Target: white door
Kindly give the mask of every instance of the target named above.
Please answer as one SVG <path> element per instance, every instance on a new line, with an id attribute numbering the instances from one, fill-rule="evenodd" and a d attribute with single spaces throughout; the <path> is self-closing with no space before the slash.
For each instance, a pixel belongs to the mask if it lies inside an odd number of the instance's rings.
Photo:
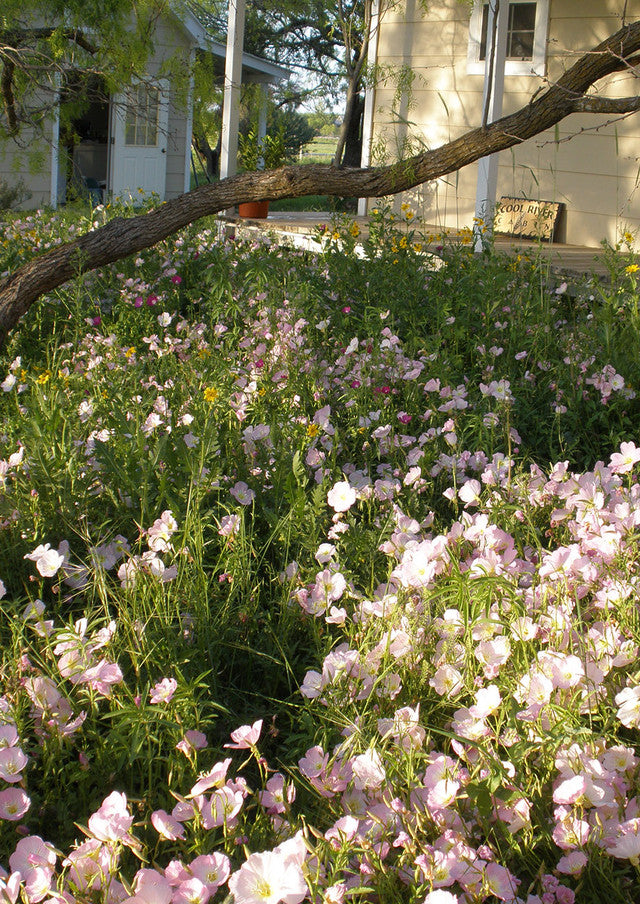
<path id="1" fill-rule="evenodd" d="M 110 164 L 110 189 L 112 197 L 126 201 L 141 202 L 153 194 L 164 200 L 166 178 L 168 107 L 168 82 L 160 79 L 155 85 L 139 82 L 113 98 L 111 124 L 112 134 Z"/>

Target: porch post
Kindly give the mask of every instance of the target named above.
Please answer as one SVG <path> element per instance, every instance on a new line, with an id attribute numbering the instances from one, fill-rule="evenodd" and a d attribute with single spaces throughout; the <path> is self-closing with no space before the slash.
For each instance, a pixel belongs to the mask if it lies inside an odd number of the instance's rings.
<path id="1" fill-rule="evenodd" d="M 60 162 L 60 102 L 61 80 L 59 73 L 55 73 L 54 79 L 55 101 L 52 126 L 51 149 L 51 163 L 50 202 L 53 209 L 57 209 L 59 200 L 58 193 L 58 186 Z"/>
<path id="2" fill-rule="evenodd" d="M 260 82 L 259 87 L 258 129 L 257 135 L 259 145 L 261 144 L 267 133 L 268 92 L 268 87 L 266 83 Z M 258 169 L 264 169 L 264 158 L 260 157 L 258 164 Z"/>
<path id="3" fill-rule="evenodd" d="M 485 65 L 483 100 L 483 127 L 497 119 L 502 115 L 509 7 L 509 0 L 489 0 L 488 9 L 487 46 Z M 489 232 L 492 228 L 492 219 L 496 201 L 499 153 L 479 159 L 476 197 L 474 230 L 475 236 L 474 248 L 476 252 L 482 251 L 484 244 L 479 222 L 481 219 Z"/>
<path id="4" fill-rule="evenodd" d="M 221 179 L 234 175 L 237 166 L 240 92 L 241 84 L 245 10 L 246 0 L 229 0 L 224 90 L 221 142 L 220 175 Z"/>
<path id="5" fill-rule="evenodd" d="M 192 48 L 189 57 L 189 79 L 187 99 L 187 119 L 185 129 L 184 183 L 182 188 L 185 193 L 189 191 L 191 187 L 191 170 L 192 148 L 193 120 L 194 86 L 194 68 L 196 53 L 194 48 Z"/>
<path id="6" fill-rule="evenodd" d="M 361 167 L 368 167 L 371 162 L 371 154 L 374 108 L 375 85 L 369 82 L 365 91 L 365 100 L 363 116 L 363 121 Z M 370 67 L 375 64 L 377 57 L 377 49 L 380 18 L 380 0 L 372 0 L 371 17 L 367 51 L 367 61 Z M 360 198 L 358 202 L 357 212 L 359 216 L 365 216 L 367 212 L 367 198 Z"/>

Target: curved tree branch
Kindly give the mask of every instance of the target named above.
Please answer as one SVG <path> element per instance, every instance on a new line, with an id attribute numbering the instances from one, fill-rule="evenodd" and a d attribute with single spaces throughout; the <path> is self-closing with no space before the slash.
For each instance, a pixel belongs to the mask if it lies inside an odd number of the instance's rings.
<path id="1" fill-rule="evenodd" d="M 106 225 L 71 242 L 53 248 L 23 265 L 0 284 L 0 336 L 5 337 L 36 299 L 80 274 L 126 257 L 160 241 L 183 226 L 244 201 L 289 198 L 321 193 L 341 197 L 379 197 L 400 192 L 458 170 L 480 158 L 516 145 L 548 129 L 572 113 L 588 110 L 588 104 L 601 99 L 584 96 L 590 87 L 619 68 L 619 63 L 640 50 L 640 21 L 623 28 L 578 60 L 557 82 L 518 111 L 485 126 L 474 129 L 445 145 L 388 166 L 360 169 L 329 166 L 290 166 L 271 171 L 245 173 L 214 184 L 205 185 L 166 203 L 151 212 L 128 219 L 116 218 Z M 618 102 L 625 112 L 640 108 L 638 98 L 625 98 Z M 604 104 L 596 103 L 592 109 L 603 113 Z"/>

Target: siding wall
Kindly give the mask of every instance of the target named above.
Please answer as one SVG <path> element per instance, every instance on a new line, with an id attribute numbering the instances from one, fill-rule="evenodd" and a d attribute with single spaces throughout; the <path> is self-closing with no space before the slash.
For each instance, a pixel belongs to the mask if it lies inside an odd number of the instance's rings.
<path id="1" fill-rule="evenodd" d="M 556 128 L 500 154 L 498 194 L 565 202 L 567 210 L 561 238 L 571 243 L 597 245 L 604 237 L 615 243 L 622 229 L 640 230 L 640 114 L 606 125 L 606 117 L 582 114 L 570 116 Z M 417 0 L 406 0 L 406 4 L 384 18 L 380 30 L 378 62 L 392 70 L 410 66 L 415 74 L 410 94 L 399 94 L 392 76 L 377 85 L 374 108 L 374 159 L 393 159 L 408 142 L 414 149 L 438 146 L 481 123 L 483 76 L 467 74 L 469 7 L 457 0 L 433 0 L 424 14 Z M 628 21 L 640 20 L 640 0 L 550 0 L 547 54 L 547 77 L 553 81 L 580 55 L 620 27 L 624 6 Z M 417 206 L 428 224 L 451 227 L 471 225 L 474 213 L 477 165 L 473 165 L 395 200 L 398 205 L 405 199 Z M 504 114 L 515 111 L 546 83 L 541 78 L 529 76 L 505 76 Z M 613 76 L 601 90 L 614 97 L 638 93 L 640 72 Z"/>
<path id="2" fill-rule="evenodd" d="M 0 142 L 0 181 L 12 187 L 21 181 L 29 195 L 19 206 L 25 209 L 38 209 L 50 203 L 51 193 L 51 123 L 46 124 L 43 138 L 36 138 L 34 131 L 30 129 L 26 130 L 20 135 L 19 142 L 12 141 Z M 53 95 L 46 98 L 47 103 Z"/>

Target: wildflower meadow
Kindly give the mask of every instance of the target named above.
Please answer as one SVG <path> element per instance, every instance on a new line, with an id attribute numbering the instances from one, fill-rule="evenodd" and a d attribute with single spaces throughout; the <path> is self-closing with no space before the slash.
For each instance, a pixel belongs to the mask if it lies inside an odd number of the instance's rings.
<path id="1" fill-rule="evenodd" d="M 640 274 L 630 233 L 604 251 L 608 278 L 562 276 L 533 252 L 512 257 L 422 235 L 408 207 L 396 217 L 381 203 L 365 239 L 350 220 L 337 221 L 318 233 L 317 252 L 226 238 L 214 221 L 201 223 L 136 257 L 79 278 L 33 306 L 3 349 L 0 364 L 0 902 L 99 904 L 361 904 L 559 904 L 640 901 Z M 77 216 L 17 215 L 0 225 L 0 272 L 11 270 L 38 251 L 100 225 L 112 212 L 101 208 Z"/>

